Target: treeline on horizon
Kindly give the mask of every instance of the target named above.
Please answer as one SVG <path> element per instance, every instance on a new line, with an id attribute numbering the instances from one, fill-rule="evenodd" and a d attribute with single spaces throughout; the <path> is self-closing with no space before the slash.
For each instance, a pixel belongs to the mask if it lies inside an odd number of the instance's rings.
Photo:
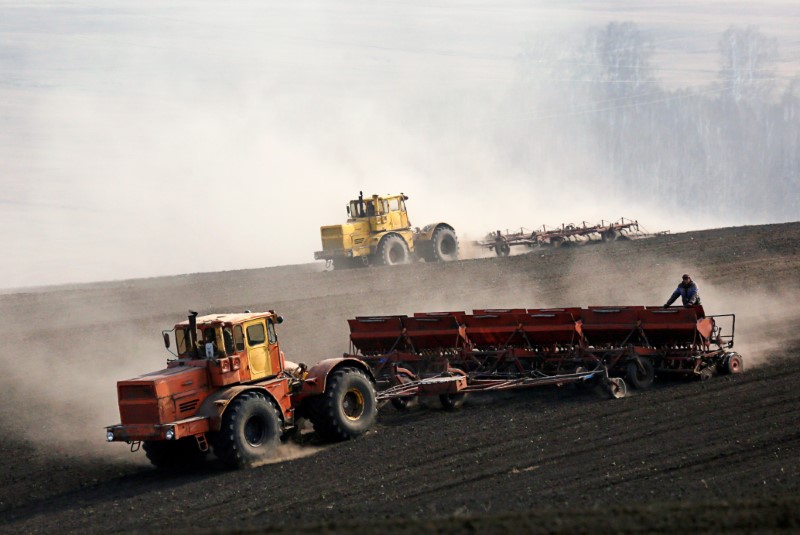
<path id="1" fill-rule="evenodd" d="M 657 45 L 653 37 L 630 22 L 616 22 L 589 30 L 580 44 L 564 47 L 527 46 L 521 57 L 519 82 L 507 104 L 516 121 L 496 127 L 495 136 L 512 162 L 536 177 L 554 163 L 592 161 L 606 165 L 591 178 L 602 181 L 610 194 L 632 199 L 654 199 L 665 207 L 690 213 L 702 212 L 746 219 L 793 220 L 800 218 L 800 79 L 777 76 L 778 42 L 753 27 L 731 27 L 722 33 L 718 43 L 719 64 L 712 83 L 700 85 L 687 74 L 685 88 L 667 89 L 658 78 L 659 68 L 653 61 Z M 687 73 L 697 68 L 685 66 Z"/>

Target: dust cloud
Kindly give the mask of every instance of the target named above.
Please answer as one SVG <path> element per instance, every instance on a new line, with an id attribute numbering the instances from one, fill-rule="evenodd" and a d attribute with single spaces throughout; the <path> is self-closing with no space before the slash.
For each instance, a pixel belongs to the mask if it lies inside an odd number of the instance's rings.
<path id="1" fill-rule="evenodd" d="M 633 305 L 640 304 L 655 306 L 665 303 L 680 282 L 679 278 L 682 273 L 690 273 L 699 288 L 705 312 L 709 315 L 735 314 L 735 325 L 729 317 L 716 320 L 723 329 L 722 335 L 735 335 L 734 350 L 743 355 L 746 367 L 756 367 L 764 364 L 777 355 L 781 355 L 796 338 L 796 334 L 784 328 L 787 324 L 800 320 L 800 292 L 793 290 L 780 293 L 760 286 L 758 281 L 747 287 L 733 287 L 708 275 L 698 266 L 681 262 L 665 261 L 663 257 L 650 257 L 637 255 L 634 262 L 625 262 L 605 256 L 601 250 L 587 258 L 583 255 L 567 269 L 566 280 L 572 281 L 559 295 L 558 303 L 547 299 L 547 306 L 572 306 Z"/>
<path id="2" fill-rule="evenodd" d="M 287 443 L 281 445 L 276 449 L 275 454 L 268 459 L 255 463 L 251 466 L 257 467 L 284 462 L 317 454 L 325 448 Z"/>
<path id="3" fill-rule="evenodd" d="M 463 238 L 479 239 L 489 230 L 630 217 L 655 230 L 721 226 L 730 220 L 696 211 L 690 221 L 670 211 L 671 199 L 647 194 L 647 184 L 618 184 L 615 170 L 591 151 L 590 133 L 566 130 L 565 121 L 604 101 L 554 107 L 555 98 L 587 81 L 553 76 L 553 65 L 571 66 L 564 50 L 588 29 L 622 18 L 653 26 L 665 49 L 662 74 L 687 85 L 714 72 L 716 41 L 724 28 L 704 3 L 678 2 L 654 16 L 624 2 L 611 6 L 541 2 L 430 5 L 342 0 L 322 5 L 231 2 L 222 7 L 210 4 L 107 2 L 84 0 L 67 3 L 32 1 L 0 7 L 0 118 L 0 159 L 4 164 L 0 241 L 8 253 L 0 270 L 3 288 L 22 287 L 313 262 L 321 225 L 344 222 L 346 201 L 358 194 L 405 192 L 413 225 L 447 220 Z M 793 20 L 745 10 L 741 20 L 763 22 L 765 31 L 784 37 Z M 532 36 L 553 46 L 538 49 L 545 57 L 528 58 Z M 740 225 L 750 217 L 741 210 L 727 216 Z M 785 5 L 774 1 L 769 8 L 781 13 Z"/>

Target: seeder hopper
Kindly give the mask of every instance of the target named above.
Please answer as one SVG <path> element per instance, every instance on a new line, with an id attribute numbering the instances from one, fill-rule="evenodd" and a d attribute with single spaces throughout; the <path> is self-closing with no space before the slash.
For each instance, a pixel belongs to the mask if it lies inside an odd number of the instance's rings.
<path id="1" fill-rule="evenodd" d="M 674 308 L 635 306 L 529 309 L 497 309 L 475 310 L 470 314 L 460 311 L 357 318 L 349 320 L 351 345 L 350 354 L 366 362 L 371 368 L 377 384 L 379 401 L 390 400 L 396 407 L 403 407 L 417 396 L 438 396 L 445 408 L 454 409 L 461 405 L 467 393 L 517 389 L 551 385 L 603 386 L 614 399 L 626 395 L 626 379 L 633 387 L 643 389 L 651 386 L 655 377 L 670 374 L 706 379 L 718 373 L 737 373 L 743 370 L 742 357 L 732 351 L 735 320 L 734 314 L 706 316 L 702 307 Z M 728 325 L 731 334 L 723 334 L 721 323 Z"/>

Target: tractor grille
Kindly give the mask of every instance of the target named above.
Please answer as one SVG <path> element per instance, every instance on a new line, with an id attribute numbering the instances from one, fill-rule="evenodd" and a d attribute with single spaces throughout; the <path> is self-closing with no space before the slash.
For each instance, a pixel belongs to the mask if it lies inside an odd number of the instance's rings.
<path id="1" fill-rule="evenodd" d="M 120 404 L 120 410 L 121 422 L 123 425 L 138 424 L 155 424 L 160 422 L 159 408 L 155 398 L 152 403 Z"/>
<path id="2" fill-rule="evenodd" d="M 178 408 L 179 412 L 182 413 L 192 411 L 197 408 L 199 402 L 199 398 L 179 403 Z"/>
<path id="3" fill-rule="evenodd" d="M 342 230 L 341 226 L 334 226 L 332 227 L 323 227 L 321 230 L 321 234 L 323 238 L 342 238 Z"/>
<path id="4" fill-rule="evenodd" d="M 321 227 L 321 233 L 323 250 L 328 251 L 332 251 L 339 250 L 344 248 L 344 238 L 342 226 L 332 226 L 328 227 Z"/>

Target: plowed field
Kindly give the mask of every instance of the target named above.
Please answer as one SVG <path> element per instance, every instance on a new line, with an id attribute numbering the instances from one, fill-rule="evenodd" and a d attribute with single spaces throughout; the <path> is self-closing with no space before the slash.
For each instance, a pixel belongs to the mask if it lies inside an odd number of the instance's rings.
<path id="1" fill-rule="evenodd" d="M 5 532 L 159 532 L 167 530 L 398 533 L 441 532 L 672 532 L 680 530 L 800 530 L 800 235 L 800 223 L 700 231 L 604 245 L 538 250 L 509 257 L 331 272 L 309 265 L 35 289 L 0 294 L 0 332 L 3 336 L 0 456 L 0 524 Z M 287 317 L 278 334 L 288 359 L 310 363 L 348 350 L 346 318 L 361 315 L 478 308 L 662 304 L 686 271 L 697 281 L 708 314 L 736 313 L 736 348 L 745 358 L 746 373 L 703 382 L 669 381 L 616 401 L 566 387 L 470 397 L 461 412 L 448 413 L 432 402 L 403 413 L 384 407 L 374 430 L 356 441 L 331 445 L 318 444 L 311 433 L 305 445 L 286 445 L 276 462 L 245 471 L 226 471 L 213 462 L 191 474 L 160 473 L 148 466 L 142 452 L 130 453 L 123 444 L 105 444 L 103 425 L 117 423 L 115 381 L 161 367 L 166 356 L 159 336 L 191 308 L 202 313 L 271 308 Z"/>

